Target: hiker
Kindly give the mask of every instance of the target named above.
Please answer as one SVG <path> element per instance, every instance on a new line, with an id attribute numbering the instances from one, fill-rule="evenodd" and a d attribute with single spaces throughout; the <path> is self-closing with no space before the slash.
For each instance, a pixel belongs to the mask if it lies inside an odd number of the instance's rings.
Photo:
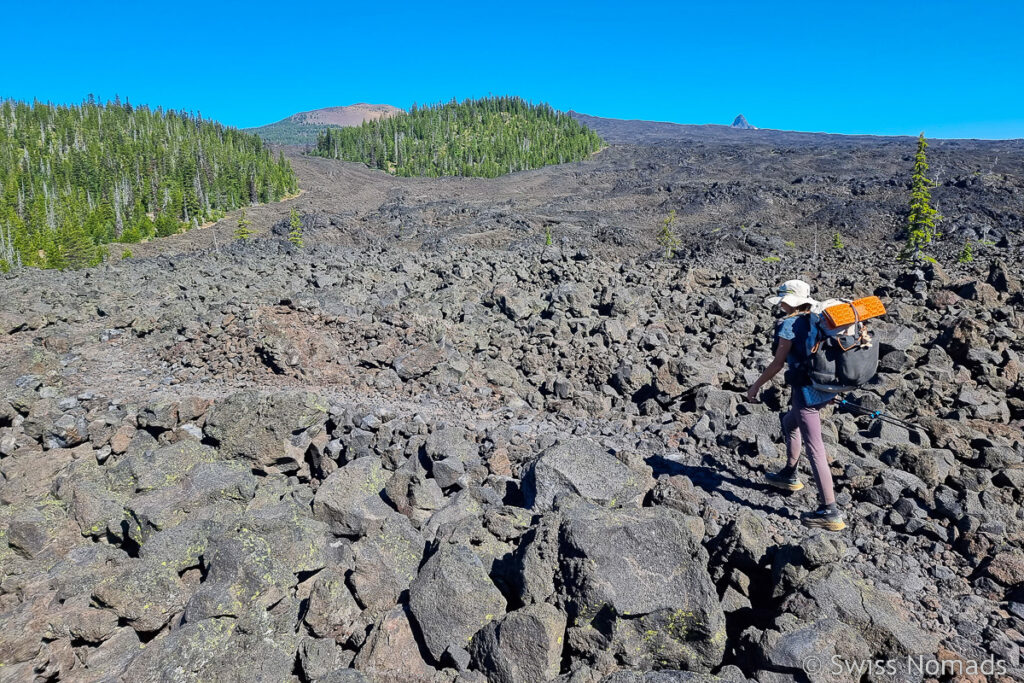
<path id="1" fill-rule="evenodd" d="M 786 491 L 797 491 L 804 488 L 796 473 L 802 445 L 806 448 L 818 490 L 820 505 L 815 511 L 801 514 L 801 521 L 805 526 L 836 531 L 843 529 L 845 524 L 836 506 L 833 484 L 821 431 L 820 409 L 834 398 L 834 394 L 818 391 L 808 385 L 805 366 L 816 337 L 816 313 L 811 312 L 817 302 L 809 296 L 811 286 L 800 280 L 789 280 L 779 287 L 777 296 L 766 300 L 771 305 L 780 307 L 785 316 L 777 323 L 774 339 L 775 351 L 774 359 L 761 375 L 749 388 L 746 394 L 747 401 L 756 402 L 759 390 L 786 366 L 785 380 L 791 389 L 790 409 L 783 417 L 782 422 L 787 448 L 787 463 L 780 471 L 766 474 L 768 484 Z"/>

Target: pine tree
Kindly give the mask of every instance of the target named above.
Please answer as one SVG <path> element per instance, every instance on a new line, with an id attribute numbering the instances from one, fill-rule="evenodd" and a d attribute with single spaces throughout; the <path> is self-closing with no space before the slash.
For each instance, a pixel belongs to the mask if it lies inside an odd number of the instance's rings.
<path id="1" fill-rule="evenodd" d="M 927 177 L 928 165 L 925 151 L 928 146 L 922 131 L 919 137 L 912 178 L 910 209 L 908 220 L 907 241 L 899 258 L 921 258 L 931 261 L 935 259 L 924 253 L 924 249 L 935 239 L 941 236 L 935 226 L 942 217 L 931 206 L 931 192 L 934 182 Z"/>
<path id="2" fill-rule="evenodd" d="M 973 248 L 971 242 L 966 239 L 964 245 L 958 258 L 958 263 L 966 263 L 974 261 Z"/>
<path id="3" fill-rule="evenodd" d="M 53 253 L 51 267 L 62 268 L 80 268 L 95 265 L 102 260 L 102 254 L 89 236 L 80 225 L 67 225 L 58 232 Z"/>
<path id="4" fill-rule="evenodd" d="M 839 232 L 834 232 L 833 249 L 839 250 L 844 249 L 845 245 L 843 241 Z"/>
<path id="5" fill-rule="evenodd" d="M 662 226 L 658 238 L 659 243 L 664 249 L 664 257 L 669 260 L 674 256 L 675 250 L 679 245 L 679 240 L 673 229 L 674 224 L 676 220 L 676 212 L 674 208 L 662 222 Z"/>
<path id="6" fill-rule="evenodd" d="M 288 240 L 298 248 L 302 248 L 304 243 L 303 238 L 303 226 L 302 221 L 296 209 L 292 208 L 290 212 L 290 231 L 288 235 Z"/>
<path id="7" fill-rule="evenodd" d="M 238 219 L 235 234 L 235 239 L 246 241 L 252 238 L 254 233 L 251 229 L 252 221 L 247 219 L 245 209 L 243 208 Z"/>

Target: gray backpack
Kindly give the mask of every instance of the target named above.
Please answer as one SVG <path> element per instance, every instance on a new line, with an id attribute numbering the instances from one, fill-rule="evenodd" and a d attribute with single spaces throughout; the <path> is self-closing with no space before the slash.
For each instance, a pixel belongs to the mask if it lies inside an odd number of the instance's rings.
<path id="1" fill-rule="evenodd" d="M 817 390 L 832 393 L 839 393 L 859 388 L 876 377 L 879 361 L 879 348 L 865 322 L 858 320 L 843 329 L 830 329 L 823 316 L 815 315 L 812 320 L 817 329 L 817 338 L 810 352 L 807 364 L 807 378 L 810 386 Z"/>

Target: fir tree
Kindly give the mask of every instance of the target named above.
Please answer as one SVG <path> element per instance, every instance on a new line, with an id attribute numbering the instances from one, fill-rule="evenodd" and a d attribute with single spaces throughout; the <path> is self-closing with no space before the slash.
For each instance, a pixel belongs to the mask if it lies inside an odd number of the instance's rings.
<path id="1" fill-rule="evenodd" d="M 303 238 L 303 226 L 302 221 L 296 209 L 292 208 L 290 212 L 290 218 L 289 223 L 290 227 L 290 231 L 288 235 L 288 240 L 298 248 L 302 248 L 304 243 Z"/>
<path id="2" fill-rule="evenodd" d="M 156 236 L 161 237 L 176 234 L 181 231 L 182 224 L 166 213 L 161 213 L 153 223 L 153 230 Z"/>
<path id="3" fill-rule="evenodd" d="M 673 229 L 674 224 L 676 220 L 676 212 L 674 208 L 662 222 L 660 231 L 658 237 L 658 242 L 664 249 L 664 257 L 669 260 L 674 256 L 675 250 L 679 245 L 679 240 Z"/>
<path id="4" fill-rule="evenodd" d="M 924 254 L 924 249 L 935 239 L 941 236 L 935 226 L 942 217 L 931 206 L 931 192 L 934 182 L 927 177 L 928 165 L 925 151 L 928 146 L 922 131 L 919 137 L 912 177 L 909 218 L 908 218 L 907 241 L 899 258 L 923 258 L 934 262 L 932 257 Z"/>
<path id="5" fill-rule="evenodd" d="M 252 221 L 247 219 L 245 210 L 243 207 L 237 222 L 237 227 L 235 231 L 235 238 L 244 241 L 251 239 L 254 233 L 251 229 Z"/>
<path id="6" fill-rule="evenodd" d="M 958 263 L 966 263 L 974 261 L 973 248 L 970 240 L 965 240 L 964 245 L 958 258 Z"/>

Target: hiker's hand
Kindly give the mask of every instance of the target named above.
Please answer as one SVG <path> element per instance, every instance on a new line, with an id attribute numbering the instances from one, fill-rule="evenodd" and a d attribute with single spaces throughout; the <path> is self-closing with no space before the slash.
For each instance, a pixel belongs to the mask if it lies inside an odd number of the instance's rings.
<path id="1" fill-rule="evenodd" d="M 745 395 L 747 401 L 751 403 L 758 403 L 760 402 L 757 397 L 758 393 L 758 388 L 751 386 L 747 391 Z"/>

